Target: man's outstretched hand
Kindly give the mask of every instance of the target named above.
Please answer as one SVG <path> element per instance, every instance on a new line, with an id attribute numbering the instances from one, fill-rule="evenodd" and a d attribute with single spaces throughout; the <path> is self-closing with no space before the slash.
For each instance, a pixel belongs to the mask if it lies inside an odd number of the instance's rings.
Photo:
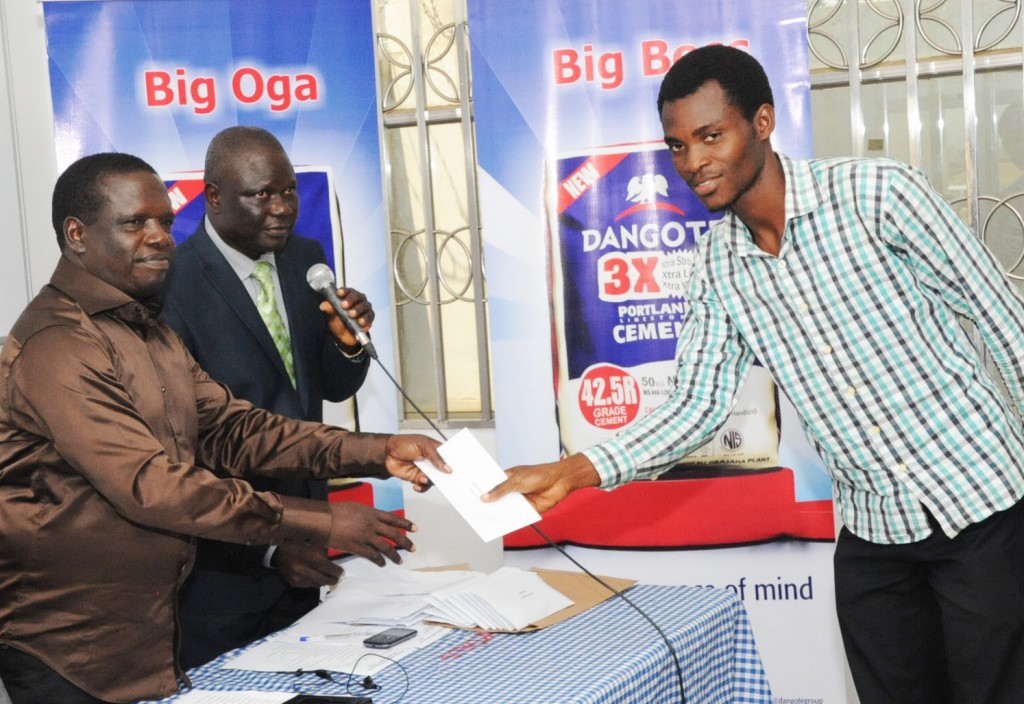
<path id="1" fill-rule="evenodd" d="M 451 470 L 438 453 L 436 448 L 440 445 L 438 441 L 423 435 L 413 434 L 395 434 L 387 440 L 385 467 L 391 475 L 412 483 L 416 491 L 421 492 L 426 491 L 431 485 L 429 479 L 414 463 L 418 460 L 428 460 L 440 471 L 450 474 Z"/>
<path id="2" fill-rule="evenodd" d="M 329 542 L 330 547 L 363 557 L 380 566 L 385 566 L 385 558 L 399 565 L 402 561 L 398 550 L 415 551 L 415 546 L 405 533 L 417 530 L 415 524 L 393 513 L 378 510 L 357 502 L 332 502 L 328 504 L 332 517 L 332 523 Z"/>
<path id="3" fill-rule="evenodd" d="M 577 454 L 552 463 L 517 466 L 506 471 L 507 479 L 482 496 L 484 502 L 492 502 L 511 492 L 522 493 L 538 512 L 543 513 L 555 506 L 575 490 L 591 486 L 599 486 L 600 478 L 592 463 L 583 455 Z"/>
<path id="4" fill-rule="evenodd" d="M 270 563 L 291 587 L 310 588 L 337 584 L 343 573 L 343 569 L 328 558 L 324 550 L 315 546 L 293 545 L 280 545 L 276 547 Z"/>

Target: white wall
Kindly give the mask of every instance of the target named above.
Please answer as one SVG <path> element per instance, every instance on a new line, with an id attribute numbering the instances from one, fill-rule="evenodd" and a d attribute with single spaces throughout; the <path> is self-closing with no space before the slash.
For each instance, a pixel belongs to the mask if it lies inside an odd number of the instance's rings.
<path id="1" fill-rule="evenodd" d="M 52 107 L 49 86 L 41 4 L 32 0 L 0 0 L 0 149 L 0 212 L 6 216 L 0 233 L 0 337 L 6 336 L 16 318 L 31 297 L 47 280 L 60 254 L 50 222 L 50 197 L 57 174 L 54 145 Z M 0 704 L 11 703 L 0 682 Z"/>
<path id="2" fill-rule="evenodd" d="M 3 293 L 0 297 L 0 335 L 6 335 L 15 319 L 29 299 L 48 280 L 59 253 L 50 221 L 50 196 L 57 173 L 54 145 L 52 107 L 50 95 L 41 4 L 32 0 L 0 0 L 0 41 L 2 45 L 0 81 L 0 211 L 7 216 L 5 226 L 0 229 L 0 279 L 3 283 Z"/>

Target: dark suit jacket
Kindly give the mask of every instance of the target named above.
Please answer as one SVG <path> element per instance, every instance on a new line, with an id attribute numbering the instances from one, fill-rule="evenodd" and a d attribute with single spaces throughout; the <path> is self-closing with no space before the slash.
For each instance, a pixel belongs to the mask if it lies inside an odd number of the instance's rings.
<path id="1" fill-rule="evenodd" d="M 194 234 L 177 248 L 165 287 L 163 319 L 178 333 L 200 365 L 213 378 L 227 385 L 234 395 L 261 407 L 293 418 L 321 421 L 323 400 L 340 401 L 352 396 L 364 381 L 370 361 L 366 356 L 355 362 L 345 357 L 334 343 L 318 305 L 323 298 L 309 287 L 305 274 L 312 264 L 326 261 L 321 244 L 293 234 L 275 258 L 292 344 L 297 388 L 293 388 L 277 349 L 247 290 L 201 224 Z M 251 613 L 270 607 L 287 587 L 277 573 L 260 566 L 267 546 L 245 546 L 200 540 L 193 582 L 202 583 L 202 595 L 194 605 L 211 613 L 234 608 L 237 613 Z M 305 497 L 326 499 L 326 483 L 258 478 L 250 482 L 258 489 Z M 193 607 L 188 593 L 183 596 L 183 608 Z"/>

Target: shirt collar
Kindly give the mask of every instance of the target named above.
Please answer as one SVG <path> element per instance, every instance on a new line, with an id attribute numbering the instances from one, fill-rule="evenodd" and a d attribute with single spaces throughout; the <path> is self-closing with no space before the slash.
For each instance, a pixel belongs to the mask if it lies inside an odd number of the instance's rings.
<path id="1" fill-rule="evenodd" d="M 211 240 L 227 261 L 240 280 L 244 282 L 251 277 L 257 261 L 267 261 L 276 272 L 276 260 L 273 252 L 264 252 L 258 259 L 254 260 L 235 249 L 225 242 L 213 226 L 208 217 L 205 217 L 205 226 Z"/>
<path id="2" fill-rule="evenodd" d="M 813 175 L 809 160 L 794 160 L 778 152 L 778 157 L 783 170 L 785 182 L 785 217 L 787 223 L 816 209 L 821 201 L 821 197 L 818 185 Z M 726 235 L 726 246 L 740 256 L 765 255 L 754 243 L 749 230 L 733 211 L 728 211 L 722 219 L 722 226 Z"/>
<path id="3" fill-rule="evenodd" d="M 786 221 L 805 215 L 818 207 L 822 200 L 817 182 L 812 173 L 810 162 L 805 160 L 793 160 L 780 154 L 779 157 L 784 171 L 786 183 Z"/>
<path id="4" fill-rule="evenodd" d="M 62 255 L 50 280 L 50 285 L 69 296 L 90 316 L 106 312 L 130 324 L 150 327 L 156 325 L 162 308 L 162 299 L 156 295 L 140 301 L 104 281 Z"/>

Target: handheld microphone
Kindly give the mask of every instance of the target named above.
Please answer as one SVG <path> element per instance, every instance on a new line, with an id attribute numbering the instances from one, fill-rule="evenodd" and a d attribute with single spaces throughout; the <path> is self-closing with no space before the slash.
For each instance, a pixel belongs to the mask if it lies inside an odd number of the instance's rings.
<path id="1" fill-rule="evenodd" d="M 307 281 L 311 287 L 325 297 L 330 303 L 348 329 L 355 337 L 365 352 L 372 358 L 377 360 L 377 354 L 374 346 L 366 332 L 360 327 L 356 320 L 349 316 L 348 312 L 341 307 L 341 302 L 336 293 L 336 282 L 332 271 L 326 264 L 316 263 L 307 272 Z"/>

